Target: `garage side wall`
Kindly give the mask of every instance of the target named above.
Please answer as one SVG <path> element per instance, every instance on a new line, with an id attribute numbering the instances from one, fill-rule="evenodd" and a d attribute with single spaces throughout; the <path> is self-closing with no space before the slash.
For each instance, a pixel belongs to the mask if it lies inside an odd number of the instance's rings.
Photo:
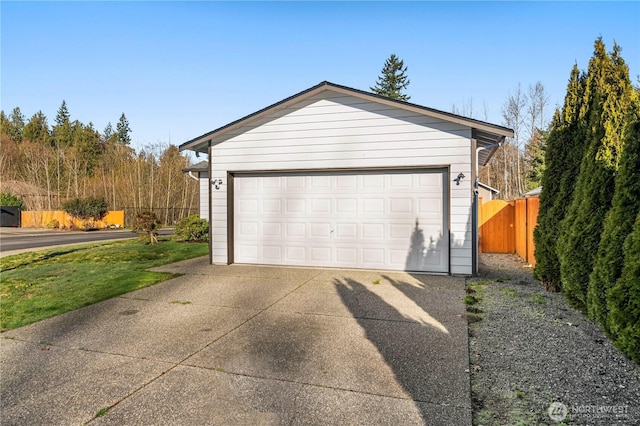
<path id="1" fill-rule="evenodd" d="M 199 208 L 199 218 L 209 220 L 209 190 L 208 186 L 210 181 L 209 182 L 208 172 L 199 172 L 199 195 L 200 199 Z"/>
<path id="2" fill-rule="evenodd" d="M 219 189 L 212 188 L 212 258 L 214 263 L 227 263 L 228 226 L 227 219 L 227 180 L 229 172 L 346 169 L 422 167 L 449 167 L 449 175 L 450 254 L 451 274 L 472 274 L 471 215 L 471 163 L 470 148 L 471 128 L 356 97 L 328 91 L 254 121 L 250 124 L 224 134 L 224 139 L 212 140 L 212 180 L 222 179 Z M 467 176 L 457 185 L 452 181 L 460 172 Z"/>

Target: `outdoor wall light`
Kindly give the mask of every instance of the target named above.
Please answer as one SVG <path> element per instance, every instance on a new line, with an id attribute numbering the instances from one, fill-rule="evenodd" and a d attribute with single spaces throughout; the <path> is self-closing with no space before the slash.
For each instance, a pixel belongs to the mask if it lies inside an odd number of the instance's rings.
<path id="1" fill-rule="evenodd" d="M 221 185 L 223 184 L 222 179 L 215 179 L 211 181 L 211 183 L 217 191 L 218 190 L 219 190 Z"/>
<path id="2" fill-rule="evenodd" d="M 460 172 L 455 179 L 452 180 L 456 182 L 456 185 L 460 185 L 460 183 L 465 177 L 465 175 L 461 172 Z"/>

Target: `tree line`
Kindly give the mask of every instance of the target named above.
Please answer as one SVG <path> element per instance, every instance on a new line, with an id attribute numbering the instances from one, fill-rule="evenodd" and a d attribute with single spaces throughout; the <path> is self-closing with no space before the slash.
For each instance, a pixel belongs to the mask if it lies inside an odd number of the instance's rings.
<path id="1" fill-rule="evenodd" d="M 124 112 L 120 117 L 114 128 L 110 122 L 102 132 L 97 131 L 91 122 L 87 124 L 72 119 L 65 101 L 63 101 L 51 126 L 43 112 L 39 111 L 27 120 L 18 106 L 7 115 L 4 111 L 0 111 L 0 173 L 1 191 L 21 196 L 28 210 L 60 210 L 65 201 L 76 198 L 103 197 L 111 210 L 125 210 L 125 217 L 132 217 L 140 210 L 155 210 L 163 222 L 172 223 L 191 213 L 197 212 L 198 194 L 198 183 L 181 171 L 189 165 L 189 159 L 181 154 L 176 146 L 159 144 L 147 146 L 137 151 L 131 147 L 131 129 Z"/>
<path id="2" fill-rule="evenodd" d="M 586 71 L 580 71 L 576 64 L 571 71 L 563 107 L 555 112 L 548 135 L 538 224 L 534 232 L 536 265 L 535 274 L 549 290 L 564 292 L 572 305 L 585 313 L 602 327 L 620 349 L 640 364 L 640 88 L 632 86 L 628 67 L 622 57 L 620 48 L 616 43 L 609 53 L 600 37 L 595 43 L 593 55 Z"/>

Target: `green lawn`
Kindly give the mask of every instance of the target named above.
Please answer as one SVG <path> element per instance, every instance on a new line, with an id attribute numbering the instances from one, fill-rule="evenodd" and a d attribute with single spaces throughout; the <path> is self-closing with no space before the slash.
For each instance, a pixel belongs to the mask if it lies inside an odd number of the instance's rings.
<path id="1" fill-rule="evenodd" d="M 208 254 L 208 243 L 178 243 L 167 238 L 161 238 L 158 245 L 145 245 L 135 239 L 112 242 L 79 245 L 20 254 L 0 259 L 0 331 L 6 331 L 145 287 L 170 279 L 175 274 L 146 271 L 150 268 Z"/>

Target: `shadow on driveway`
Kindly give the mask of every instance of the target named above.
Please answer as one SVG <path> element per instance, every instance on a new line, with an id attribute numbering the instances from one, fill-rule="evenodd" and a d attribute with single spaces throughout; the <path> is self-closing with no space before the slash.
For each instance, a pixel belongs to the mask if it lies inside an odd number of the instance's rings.
<path id="1" fill-rule="evenodd" d="M 382 274 L 383 280 L 376 284 L 364 284 L 353 279 L 336 279 L 334 283 L 342 301 L 362 328 L 368 340 L 373 343 L 384 360 L 393 372 L 397 381 L 416 404 L 426 424 L 467 424 L 471 422 L 471 411 L 468 402 L 469 389 L 468 366 L 468 347 L 466 319 L 460 295 L 461 288 L 451 288 L 451 278 L 422 275 L 413 276 L 414 282 Z M 437 410 L 446 418 L 433 418 L 435 404 L 445 411 Z M 448 281 L 448 288 L 431 284 L 435 281 Z M 366 313 L 361 309 L 366 304 Z"/>

